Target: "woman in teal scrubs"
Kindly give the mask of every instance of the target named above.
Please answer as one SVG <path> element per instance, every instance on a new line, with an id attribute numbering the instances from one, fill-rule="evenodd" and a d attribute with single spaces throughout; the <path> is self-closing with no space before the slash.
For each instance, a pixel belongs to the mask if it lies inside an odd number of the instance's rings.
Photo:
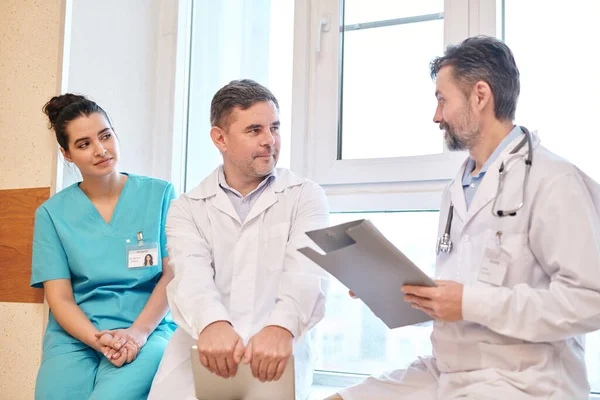
<path id="1" fill-rule="evenodd" d="M 51 311 L 43 343 L 43 356 L 36 383 L 35 398 L 39 400 L 79 399 L 145 399 L 167 343 L 175 327 L 168 311 L 166 287 L 173 274 L 168 264 L 164 226 L 168 208 L 175 195 L 172 185 L 162 180 L 122 173 L 118 169 L 119 153 L 118 142 L 107 114 L 97 104 L 82 96 L 68 94 L 52 98 L 44 107 L 64 158 L 78 167 L 84 179 L 53 196 L 37 209 L 35 219 L 31 286 L 43 288 Z M 148 254 L 153 259 L 152 263 L 145 262 Z"/>

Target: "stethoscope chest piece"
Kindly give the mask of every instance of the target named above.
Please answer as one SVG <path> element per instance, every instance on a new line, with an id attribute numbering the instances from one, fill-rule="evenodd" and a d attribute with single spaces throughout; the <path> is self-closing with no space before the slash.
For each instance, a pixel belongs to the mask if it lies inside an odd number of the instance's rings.
<path id="1" fill-rule="evenodd" d="M 452 249 L 452 241 L 450 240 L 450 236 L 448 233 L 444 233 L 440 238 L 439 236 L 436 247 L 436 252 L 438 256 L 441 253 L 450 253 Z"/>

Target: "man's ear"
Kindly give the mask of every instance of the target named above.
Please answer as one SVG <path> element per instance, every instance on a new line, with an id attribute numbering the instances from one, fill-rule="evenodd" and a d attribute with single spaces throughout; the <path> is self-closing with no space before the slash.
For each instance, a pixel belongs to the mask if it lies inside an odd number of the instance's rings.
<path id="1" fill-rule="evenodd" d="M 475 85 L 473 89 L 473 93 L 475 96 L 476 102 L 476 106 L 479 111 L 481 111 L 491 104 L 493 105 L 493 96 L 490 85 L 483 81 L 478 81 Z"/>
<path id="2" fill-rule="evenodd" d="M 212 140 L 215 145 L 219 150 L 222 153 L 226 151 L 227 149 L 227 144 L 226 137 L 227 133 L 219 127 L 214 125 L 211 129 L 210 134 Z"/>

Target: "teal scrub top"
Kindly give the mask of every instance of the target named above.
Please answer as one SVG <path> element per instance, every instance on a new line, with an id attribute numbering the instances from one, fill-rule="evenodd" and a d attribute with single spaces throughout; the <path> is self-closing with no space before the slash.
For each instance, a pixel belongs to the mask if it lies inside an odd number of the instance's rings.
<path id="1" fill-rule="evenodd" d="M 129 328 L 145 306 L 162 272 L 162 258 L 167 256 L 166 245 L 165 222 L 170 202 L 175 196 L 173 187 L 170 183 L 157 179 L 127 174 L 128 178 L 117 203 L 110 223 L 106 223 L 90 200 L 79 187 L 78 183 L 71 186 L 54 195 L 37 209 L 35 217 L 31 287 L 42 288 L 45 281 L 57 279 L 70 279 L 76 303 L 99 330 Z M 63 330 L 51 313 L 43 341 L 44 358 L 88 347 Z M 144 244 L 157 243 L 159 256 L 152 266 L 140 268 L 127 268 L 127 247 L 138 245 L 138 232 L 142 232 Z M 176 327 L 169 312 L 154 331 L 168 339 Z"/>

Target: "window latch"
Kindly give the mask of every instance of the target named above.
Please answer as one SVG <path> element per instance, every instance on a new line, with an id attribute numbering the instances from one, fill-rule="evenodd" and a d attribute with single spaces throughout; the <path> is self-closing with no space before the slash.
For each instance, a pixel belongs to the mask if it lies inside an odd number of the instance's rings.
<path id="1" fill-rule="evenodd" d="M 331 14 L 327 14 L 322 17 L 319 21 L 319 23 L 317 29 L 318 30 L 317 35 L 317 40 L 315 49 L 317 53 L 319 53 L 321 49 L 321 45 L 322 33 L 325 32 L 329 32 L 330 30 L 330 24 Z"/>

